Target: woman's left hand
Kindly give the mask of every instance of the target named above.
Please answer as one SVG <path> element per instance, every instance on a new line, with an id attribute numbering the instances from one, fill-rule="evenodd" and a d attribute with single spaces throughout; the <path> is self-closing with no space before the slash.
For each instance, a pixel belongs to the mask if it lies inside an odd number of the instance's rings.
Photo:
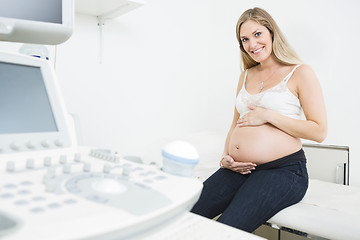
<path id="1" fill-rule="evenodd" d="M 252 106 L 248 106 L 248 107 L 251 111 L 242 117 L 238 119 L 237 124 L 238 127 L 247 126 L 257 126 L 262 125 L 268 122 L 267 119 L 268 110 L 264 108 L 260 107 Z"/>

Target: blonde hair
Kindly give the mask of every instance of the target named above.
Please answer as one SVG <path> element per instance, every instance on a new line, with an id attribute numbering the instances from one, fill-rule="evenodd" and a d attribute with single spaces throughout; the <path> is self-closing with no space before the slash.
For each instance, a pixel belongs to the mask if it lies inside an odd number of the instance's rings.
<path id="1" fill-rule="evenodd" d="M 296 53 L 286 40 L 280 29 L 274 20 L 269 13 L 264 10 L 260 8 L 253 8 L 245 11 L 240 17 L 237 23 L 236 30 L 237 39 L 240 45 L 242 65 L 242 70 L 248 69 L 259 64 L 250 57 L 243 47 L 242 42 L 240 38 L 240 29 L 242 24 L 248 20 L 252 20 L 266 27 L 270 32 L 272 36 L 273 43 L 272 44 L 272 53 L 277 61 L 285 65 L 290 65 L 301 64 L 302 62 Z"/>

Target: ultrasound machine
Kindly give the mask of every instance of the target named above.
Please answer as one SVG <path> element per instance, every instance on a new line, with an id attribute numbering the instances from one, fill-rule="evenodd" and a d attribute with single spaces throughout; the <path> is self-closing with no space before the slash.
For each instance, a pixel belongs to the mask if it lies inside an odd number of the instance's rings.
<path id="1" fill-rule="evenodd" d="M 203 184 L 194 178 L 177 176 L 166 173 L 153 166 L 136 163 L 122 158 L 120 154 L 111 150 L 77 145 L 73 120 L 66 111 L 53 69 L 48 61 L 34 57 L 0 51 L 0 239 L 13 240 L 34 239 L 38 240 L 79 239 L 215 239 L 204 236 L 207 234 L 218 239 L 259 239 L 254 236 L 201 217 L 188 213 L 199 197 Z M 0 0 L 0 40 L 7 41 L 47 44 L 57 44 L 65 41 L 71 36 L 73 20 L 73 0 Z M 28 15 L 29 4 L 36 5 L 39 12 Z M 56 10 L 46 15 L 50 9 Z"/>

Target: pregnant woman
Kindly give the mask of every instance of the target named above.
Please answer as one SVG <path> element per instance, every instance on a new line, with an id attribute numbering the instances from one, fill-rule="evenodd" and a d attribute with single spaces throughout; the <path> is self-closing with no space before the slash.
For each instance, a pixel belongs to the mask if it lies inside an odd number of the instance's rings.
<path id="1" fill-rule="evenodd" d="M 264 9 L 254 8 L 244 12 L 239 19 L 236 28 L 237 37 L 240 45 L 242 63 L 244 70 L 241 74 L 239 80 L 233 121 L 227 136 L 223 155 L 220 161 L 220 169 L 206 180 L 200 198 L 191 211 L 198 214 L 209 218 L 213 218 L 221 214 L 217 221 L 246 231 L 252 232 L 281 210 L 300 201 L 305 194 L 308 186 L 308 178 L 306 166 L 306 160 L 300 138 L 322 142 L 326 136 L 327 130 L 326 111 L 321 88 L 316 76 L 311 67 L 302 63 L 294 51 L 289 45 L 274 20 Z"/>

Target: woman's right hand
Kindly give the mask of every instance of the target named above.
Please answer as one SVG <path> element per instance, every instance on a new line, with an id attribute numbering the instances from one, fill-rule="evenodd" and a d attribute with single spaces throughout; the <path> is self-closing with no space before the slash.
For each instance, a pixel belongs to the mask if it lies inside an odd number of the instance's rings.
<path id="1" fill-rule="evenodd" d="M 221 163 L 220 165 L 224 168 L 226 168 L 235 172 L 237 172 L 241 174 L 247 174 L 251 173 L 251 171 L 255 169 L 256 165 L 255 163 L 247 162 L 236 162 L 230 155 L 226 155 L 221 159 Z"/>

